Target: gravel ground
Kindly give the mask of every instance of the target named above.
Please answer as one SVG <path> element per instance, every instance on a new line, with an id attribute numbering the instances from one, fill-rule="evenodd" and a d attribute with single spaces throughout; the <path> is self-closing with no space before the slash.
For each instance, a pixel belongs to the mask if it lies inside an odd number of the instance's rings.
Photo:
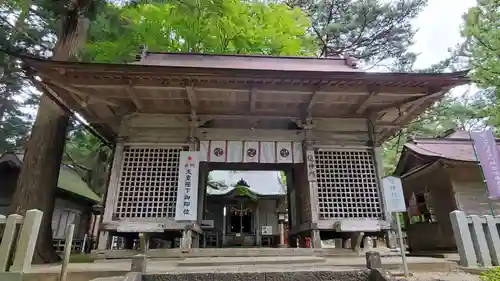
<path id="1" fill-rule="evenodd" d="M 461 271 L 455 271 L 453 272 L 419 272 L 413 273 L 413 276 L 406 278 L 396 278 L 400 280 L 417 281 L 480 281 L 479 276 L 471 274 Z"/>

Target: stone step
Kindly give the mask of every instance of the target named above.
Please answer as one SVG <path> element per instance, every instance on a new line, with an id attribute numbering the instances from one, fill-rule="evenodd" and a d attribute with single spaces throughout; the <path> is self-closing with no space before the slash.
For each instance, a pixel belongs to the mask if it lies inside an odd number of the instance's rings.
<path id="1" fill-rule="evenodd" d="M 327 260 L 325 258 L 313 256 L 275 256 L 273 257 L 234 257 L 230 258 L 226 257 L 215 257 L 191 258 L 187 258 L 184 260 L 178 262 L 178 267 L 206 266 L 223 266 L 234 265 L 236 266 L 266 264 L 267 265 L 277 265 L 300 264 L 312 264 L 323 263 Z"/>
<path id="2" fill-rule="evenodd" d="M 205 249 L 196 248 L 187 250 L 183 250 L 176 248 L 178 249 L 152 249 L 147 251 L 147 256 L 150 258 L 184 258 L 207 257 L 255 257 L 278 256 L 311 256 L 338 257 L 359 256 L 349 249 L 325 248 L 238 248 L 203 248 Z M 139 254 L 142 252 L 130 250 L 110 250 L 102 251 L 98 250 L 93 252 L 93 256 L 97 259 L 128 259 L 135 255 Z M 380 251 L 382 257 L 396 255 L 399 253 L 391 253 L 389 249 L 385 248 L 376 248 L 372 250 Z"/>
<path id="3" fill-rule="evenodd" d="M 149 274 L 142 276 L 142 281 L 194 281 L 192 280 L 201 281 L 354 281 L 385 280 L 379 272 L 375 272 L 368 270 L 352 270 L 348 271 L 308 271 L 286 272 L 257 272 L 213 273 L 197 273 L 175 274 Z M 379 275 L 377 279 L 373 279 L 375 275 Z"/>

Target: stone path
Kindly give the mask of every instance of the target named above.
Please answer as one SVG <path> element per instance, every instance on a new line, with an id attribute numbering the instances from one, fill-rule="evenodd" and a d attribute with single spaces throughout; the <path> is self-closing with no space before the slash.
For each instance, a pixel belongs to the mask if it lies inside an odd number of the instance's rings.
<path id="1" fill-rule="evenodd" d="M 217 258 L 220 262 L 219 265 L 201 266 L 178 266 L 179 260 L 173 260 L 149 259 L 147 267 L 148 273 L 177 272 L 255 272 L 255 270 L 295 270 L 299 271 L 307 269 L 314 270 L 341 270 L 357 268 L 365 268 L 366 261 L 364 257 L 352 257 L 346 258 L 338 257 L 324 258 L 324 262 L 308 263 L 301 263 L 300 260 L 295 263 L 293 261 L 287 262 L 283 262 L 281 257 L 260 257 L 258 263 L 252 264 L 251 259 L 243 257 L 237 258 Z M 73 263 L 68 266 L 69 272 L 105 271 L 130 270 L 131 260 L 109 260 L 107 261 L 97 261 L 93 263 Z M 451 264 L 444 259 L 420 257 L 407 257 L 411 270 L 416 271 L 426 270 L 437 271 L 441 268 L 445 268 Z M 60 272 L 60 265 L 34 265 L 29 272 L 36 273 L 56 273 Z M 401 268 L 401 257 L 387 257 L 382 260 L 384 265 L 390 265 L 392 270 L 397 270 Z M 282 263 L 275 263 L 279 258 Z M 235 262 L 239 260 L 240 266 Z M 231 261 L 229 266 L 227 261 Z"/>
<path id="2" fill-rule="evenodd" d="M 479 276 L 460 271 L 455 271 L 453 272 L 421 272 L 413 273 L 413 276 L 406 279 L 408 281 L 480 281 Z M 401 279 L 405 280 L 404 278 L 397 278 Z"/>

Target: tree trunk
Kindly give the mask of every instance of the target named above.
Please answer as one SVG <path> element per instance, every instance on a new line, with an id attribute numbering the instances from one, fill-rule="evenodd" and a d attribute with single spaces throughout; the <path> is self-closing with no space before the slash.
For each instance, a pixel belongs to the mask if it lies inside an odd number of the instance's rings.
<path id="1" fill-rule="evenodd" d="M 47 95 L 43 94 L 41 98 L 37 116 L 26 149 L 20 174 L 18 179 L 17 186 L 12 202 L 12 213 L 25 214 L 28 209 L 37 209 L 43 211 L 43 218 L 35 251 L 34 258 L 34 263 L 54 262 L 59 260 L 59 256 L 55 253 L 52 243 L 52 217 L 55 201 L 55 196 L 59 172 L 66 135 L 66 129 L 68 124 L 69 118 Z"/>
<path id="2" fill-rule="evenodd" d="M 52 240 L 52 218 L 55 202 L 55 197 L 60 167 L 65 144 L 69 115 L 50 99 L 44 92 L 41 97 L 36 119 L 26 149 L 14 196 L 11 204 L 11 212 L 23 215 L 30 209 L 39 209 L 44 213 L 35 251 L 34 263 L 52 263 L 60 260 L 53 247 Z M 89 25 L 88 19 L 83 17 L 67 17 L 63 15 L 61 22 L 64 32 L 60 34 L 54 52 L 53 60 L 66 61 L 78 51 L 85 41 Z M 75 10 L 86 8 L 72 6 L 72 10 L 68 10 L 68 14 L 75 14 Z"/>

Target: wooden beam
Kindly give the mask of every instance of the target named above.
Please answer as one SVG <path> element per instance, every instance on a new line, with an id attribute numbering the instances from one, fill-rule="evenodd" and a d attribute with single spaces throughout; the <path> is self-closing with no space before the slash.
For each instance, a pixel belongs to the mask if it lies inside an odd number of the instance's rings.
<path id="1" fill-rule="evenodd" d="M 192 110 L 196 111 L 198 108 L 199 103 L 198 102 L 198 98 L 196 95 L 194 88 L 191 86 L 186 86 L 185 88 L 190 105 Z"/>
<path id="2" fill-rule="evenodd" d="M 399 124 L 402 120 L 407 118 L 407 116 L 411 116 L 411 114 L 415 111 L 425 102 L 431 99 L 433 99 L 440 96 L 445 94 L 445 92 L 438 92 L 431 94 L 417 100 L 405 111 L 397 118 L 392 122 L 395 124 Z"/>
<path id="3" fill-rule="evenodd" d="M 87 118 L 91 116 L 96 116 L 96 114 L 87 107 L 88 101 L 88 97 L 82 97 L 70 91 L 66 90 L 66 91 L 76 103 L 78 108 L 84 111 L 86 116 L 85 117 Z M 61 100 L 57 95 L 54 90 L 50 87 L 52 85 L 45 83 L 41 82 L 40 85 L 45 89 L 51 93 L 54 97 L 58 97 L 58 100 L 61 101 Z M 70 109 L 75 110 L 74 108 L 70 107 L 67 103 L 63 101 L 63 104 L 68 108 L 72 108 Z"/>
<path id="4" fill-rule="evenodd" d="M 307 105 L 306 112 L 306 116 L 311 116 L 312 114 L 312 109 L 314 105 L 316 102 L 317 98 L 319 94 L 318 91 L 313 91 L 310 98 L 308 103 Z"/>
<path id="5" fill-rule="evenodd" d="M 431 99 L 433 99 L 438 98 L 446 93 L 446 91 L 439 91 L 419 99 L 413 104 L 404 112 L 399 116 L 392 122 L 395 126 L 392 129 L 387 127 L 387 128 L 383 130 L 381 134 L 381 138 L 384 139 L 393 133 L 397 128 L 401 128 L 403 124 L 407 122 L 408 118 L 412 118 L 414 112 L 419 109 L 422 104 Z"/>
<path id="6" fill-rule="evenodd" d="M 52 80 L 48 81 L 44 81 L 43 83 L 47 84 L 51 84 L 55 86 L 65 90 L 73 94 L 75 94 L 83 98 L 84 99 L 94 100 L 105 103 L 111 106 L 118 107 L 118 105 L 117 104 L 107 100 L 88 93 L 86 93 L 82 91 L 71 86 L 65 85 L 66 84 Z"/>
<path id="7" fill-rule="evenodd" d="M 256 97 L 257 93 L 257 89 L 253 88 L 252 88 L 249 93 L 249 112 L 251 113 L 255 112 L 256 108 L 256 104 L 257 102 Z"/>
<path id="8" fill-rule="evenodd" d="M 136 93 L 136 92 L 133 86 L 124 86 L 125 90 L 130 98 L 133 102 L 136 107 L 139 111 L 143 111 L 144 109 L 144 105 Z"/>
<path id="9" fill-rule="evenodd" d="M 366 96 L 366 87 L 362 85 L 356 85 L 348 87 L 342 87 L 333 85 L 327 86 L 322 86 L 319 91 L 317 85 L 291 85 L 286 83 L 280 84 L 261 83 L 246 81 L 237 81 L 232 83 L 210 82 L 198 82 L 195 86 L 196 91 L 242 92 L 247 93 L 253 88 L 257 89 L 260 92 L 279 94 L 297 94 L 310 95 L 312 91 L 316 91 L 320 94 L 338 94 L 345 95 L 345 94 L 362 96 Z M 380 96 L 425 96 L 428 90 L 424 87 L 395 87 L 379 86 L 378 91 Z M 142 90 L 150 89 L 155 90 L 185 90 L 185 84 L 164 80 L 153 81 L 149 80 L 147 81 L 133 81 L 134 88 Z M 72 79 L 68 81 L 61 80 L 65 83 L 80 87 L 89 87 L 97 89 L 104 89 L 115 88 L 124 84 L 122 80 L 115 81 L 87 79 Z"/>
<path id="10" fill-rule="evenodd" d="M 361 102 L 356 110 L 357 115 L 358 114 L 362 114 L 368 107 L 372 101 L 379 93 L 375 91 L 370 91 L 367 97 Z"/>
<path id="11" fill-rule="evenodd" d="M 393 103 L 381 106 L 373 107 L 369 110 L 370 113 L 374 113 L 378 112 L 385 111 L 393 109 L 397 109 L 407 104 L 410 104 L 426 97 L 416 97 L 418 98 L 413 97 L 413 98 L 406 99 Z"/>

